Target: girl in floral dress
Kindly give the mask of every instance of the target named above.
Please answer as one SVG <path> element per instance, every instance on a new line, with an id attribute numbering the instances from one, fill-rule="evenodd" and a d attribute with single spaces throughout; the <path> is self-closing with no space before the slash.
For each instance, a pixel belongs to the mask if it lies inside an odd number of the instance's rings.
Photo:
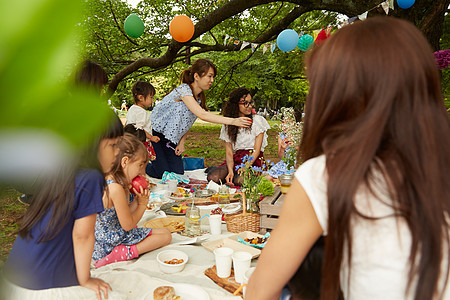
<path id="1" fill-rule="evenodd" d="M 107 188 L 103 197 L 103 203 L 105 210 L 97 216 L 95 231 L 95 243 L 93 255 L 96 268 L 115 262 L 129 260 L 137 257 L 142 254 L 169 244 L 171 241 L 171 235 L 168 229 L 162 228 L 135 228 L 145 211 L 148 202 L 149 192 L 140 187 L 140 191 L 132 191 L 137 194 L 133 201 L 129 201 L 129 187 L 132 181 L 136 176 L 145 174 L 145 167 L 148 161 L 147 148 L 133 135 L 126 133 L 118 145 L 119 149 L 119 154 L 112 172 L 106 176 Z"/>

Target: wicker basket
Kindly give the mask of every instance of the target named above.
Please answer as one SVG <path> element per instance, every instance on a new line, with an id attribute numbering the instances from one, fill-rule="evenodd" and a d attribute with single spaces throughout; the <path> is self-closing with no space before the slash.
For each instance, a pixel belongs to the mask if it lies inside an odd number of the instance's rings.
<path id="1" fill-rule="evenodd" d="M 256 213 L 248 213 L 245 208 L 246 208 L 246 201 L 245 196 L 246 195 L 242 194 L 243 204 L 243 212 L 239 214 L 229 215 L 225 215 L 225 219 L 228 231 L 234 233 L 239 233 L 245 231 L 260 232 L 260 214 Z"/>

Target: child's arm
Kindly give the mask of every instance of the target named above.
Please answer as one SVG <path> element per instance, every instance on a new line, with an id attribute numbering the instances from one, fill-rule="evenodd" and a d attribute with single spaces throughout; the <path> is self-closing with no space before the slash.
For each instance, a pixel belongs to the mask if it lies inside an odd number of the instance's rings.
<path id="1" fill-rule="evenodd" d="M 226 160 L 226 161 L 228 172 L 227 176 L 225 177 L 226 183 L 233 184 L 234 170 L 234 164 L 233 153 L 232 144 L 229 142 L 225 142 Z"/>
<path id="2" fill-rule="evenodd" d="M 120 184 L 116 183 L 110 183 L 109 186 L 109 195 L 110 199 L 113 203 L 121 226 L 124 230 L 128 231 L 135 227 L 141 218 L 145 211 L 148 200 L 149 194 L 148 190 L 141 190 L 141 192 L 136 195 L 137 204 L 137 208 L 132 212 L 128 203 L 128 199 L 126 193 L 124 189 Z"/>
<path id="3" fill-rule="evenodd" d="M 151 135 L 150 133 L 145 130 L 144 131 L 146 135 L 146 138 L 150 140 L 151 141 L 156 143 L 160 141 L 160 138 L 156 136 Z"/>
<path id="4" fill-rule="evenodd" d="M 252 163 L 253 165 L 256 161 L 256 160 L 260 154 L 263 141 L 264 136 L 264 132 L 261 132 L 261 133 L 257 135 L 255 139 L 254 150 L 252 154 L 253 159 Z"/>
<path id="5" fill-rule="evenodd" d="M 107 299 L 108 291 L 112 289 L 109 284 L 100 279 L 90 277 L 90 264 L 94 246 L 95 239 L 94 230 L 95 232 L 96 213 L 88 216 L 75 220 L 72 233 L 74 256 L 77 278 L 80 285 L 93 290 L 96 294 L 98 299 L 101 300 L 101 294 L 102 292 L 106 300 Z"/>

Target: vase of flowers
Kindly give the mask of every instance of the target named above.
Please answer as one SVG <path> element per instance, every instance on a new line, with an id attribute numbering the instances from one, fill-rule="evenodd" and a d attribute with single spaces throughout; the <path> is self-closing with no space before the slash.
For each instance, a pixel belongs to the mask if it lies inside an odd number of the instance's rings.
<path id="1" fill-rule="evenodd" d="M 274 194 L 273 184 L 269 180 L 264 177 L 267 168 L 264 162 L 261 164 L 263 168 L 259 167 L 253 166 L 253 156 L 249 155 L 243 156 L 243 164 L 236 166 L 236 170 L 239 172 L 242 179 L 242 185 L 241 183 L 246 200 L 246 206 L 245 208 L 247 212 L 259 212 L 259 203 L 262 197 Z"/>

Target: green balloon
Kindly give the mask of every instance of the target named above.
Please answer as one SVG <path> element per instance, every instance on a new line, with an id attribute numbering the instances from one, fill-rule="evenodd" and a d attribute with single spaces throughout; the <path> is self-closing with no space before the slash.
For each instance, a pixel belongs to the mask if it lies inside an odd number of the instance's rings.
<path id="1" fill-rule="evenodd" d="M 141 36 L 143 34 L 145 27 L 143 22 L 140 18 L 140 17 L 135 14 L 130 14 L 126 19 L 124 23 L 124 28 L 127 35 L 133 38 L 137 38 Z"/>

